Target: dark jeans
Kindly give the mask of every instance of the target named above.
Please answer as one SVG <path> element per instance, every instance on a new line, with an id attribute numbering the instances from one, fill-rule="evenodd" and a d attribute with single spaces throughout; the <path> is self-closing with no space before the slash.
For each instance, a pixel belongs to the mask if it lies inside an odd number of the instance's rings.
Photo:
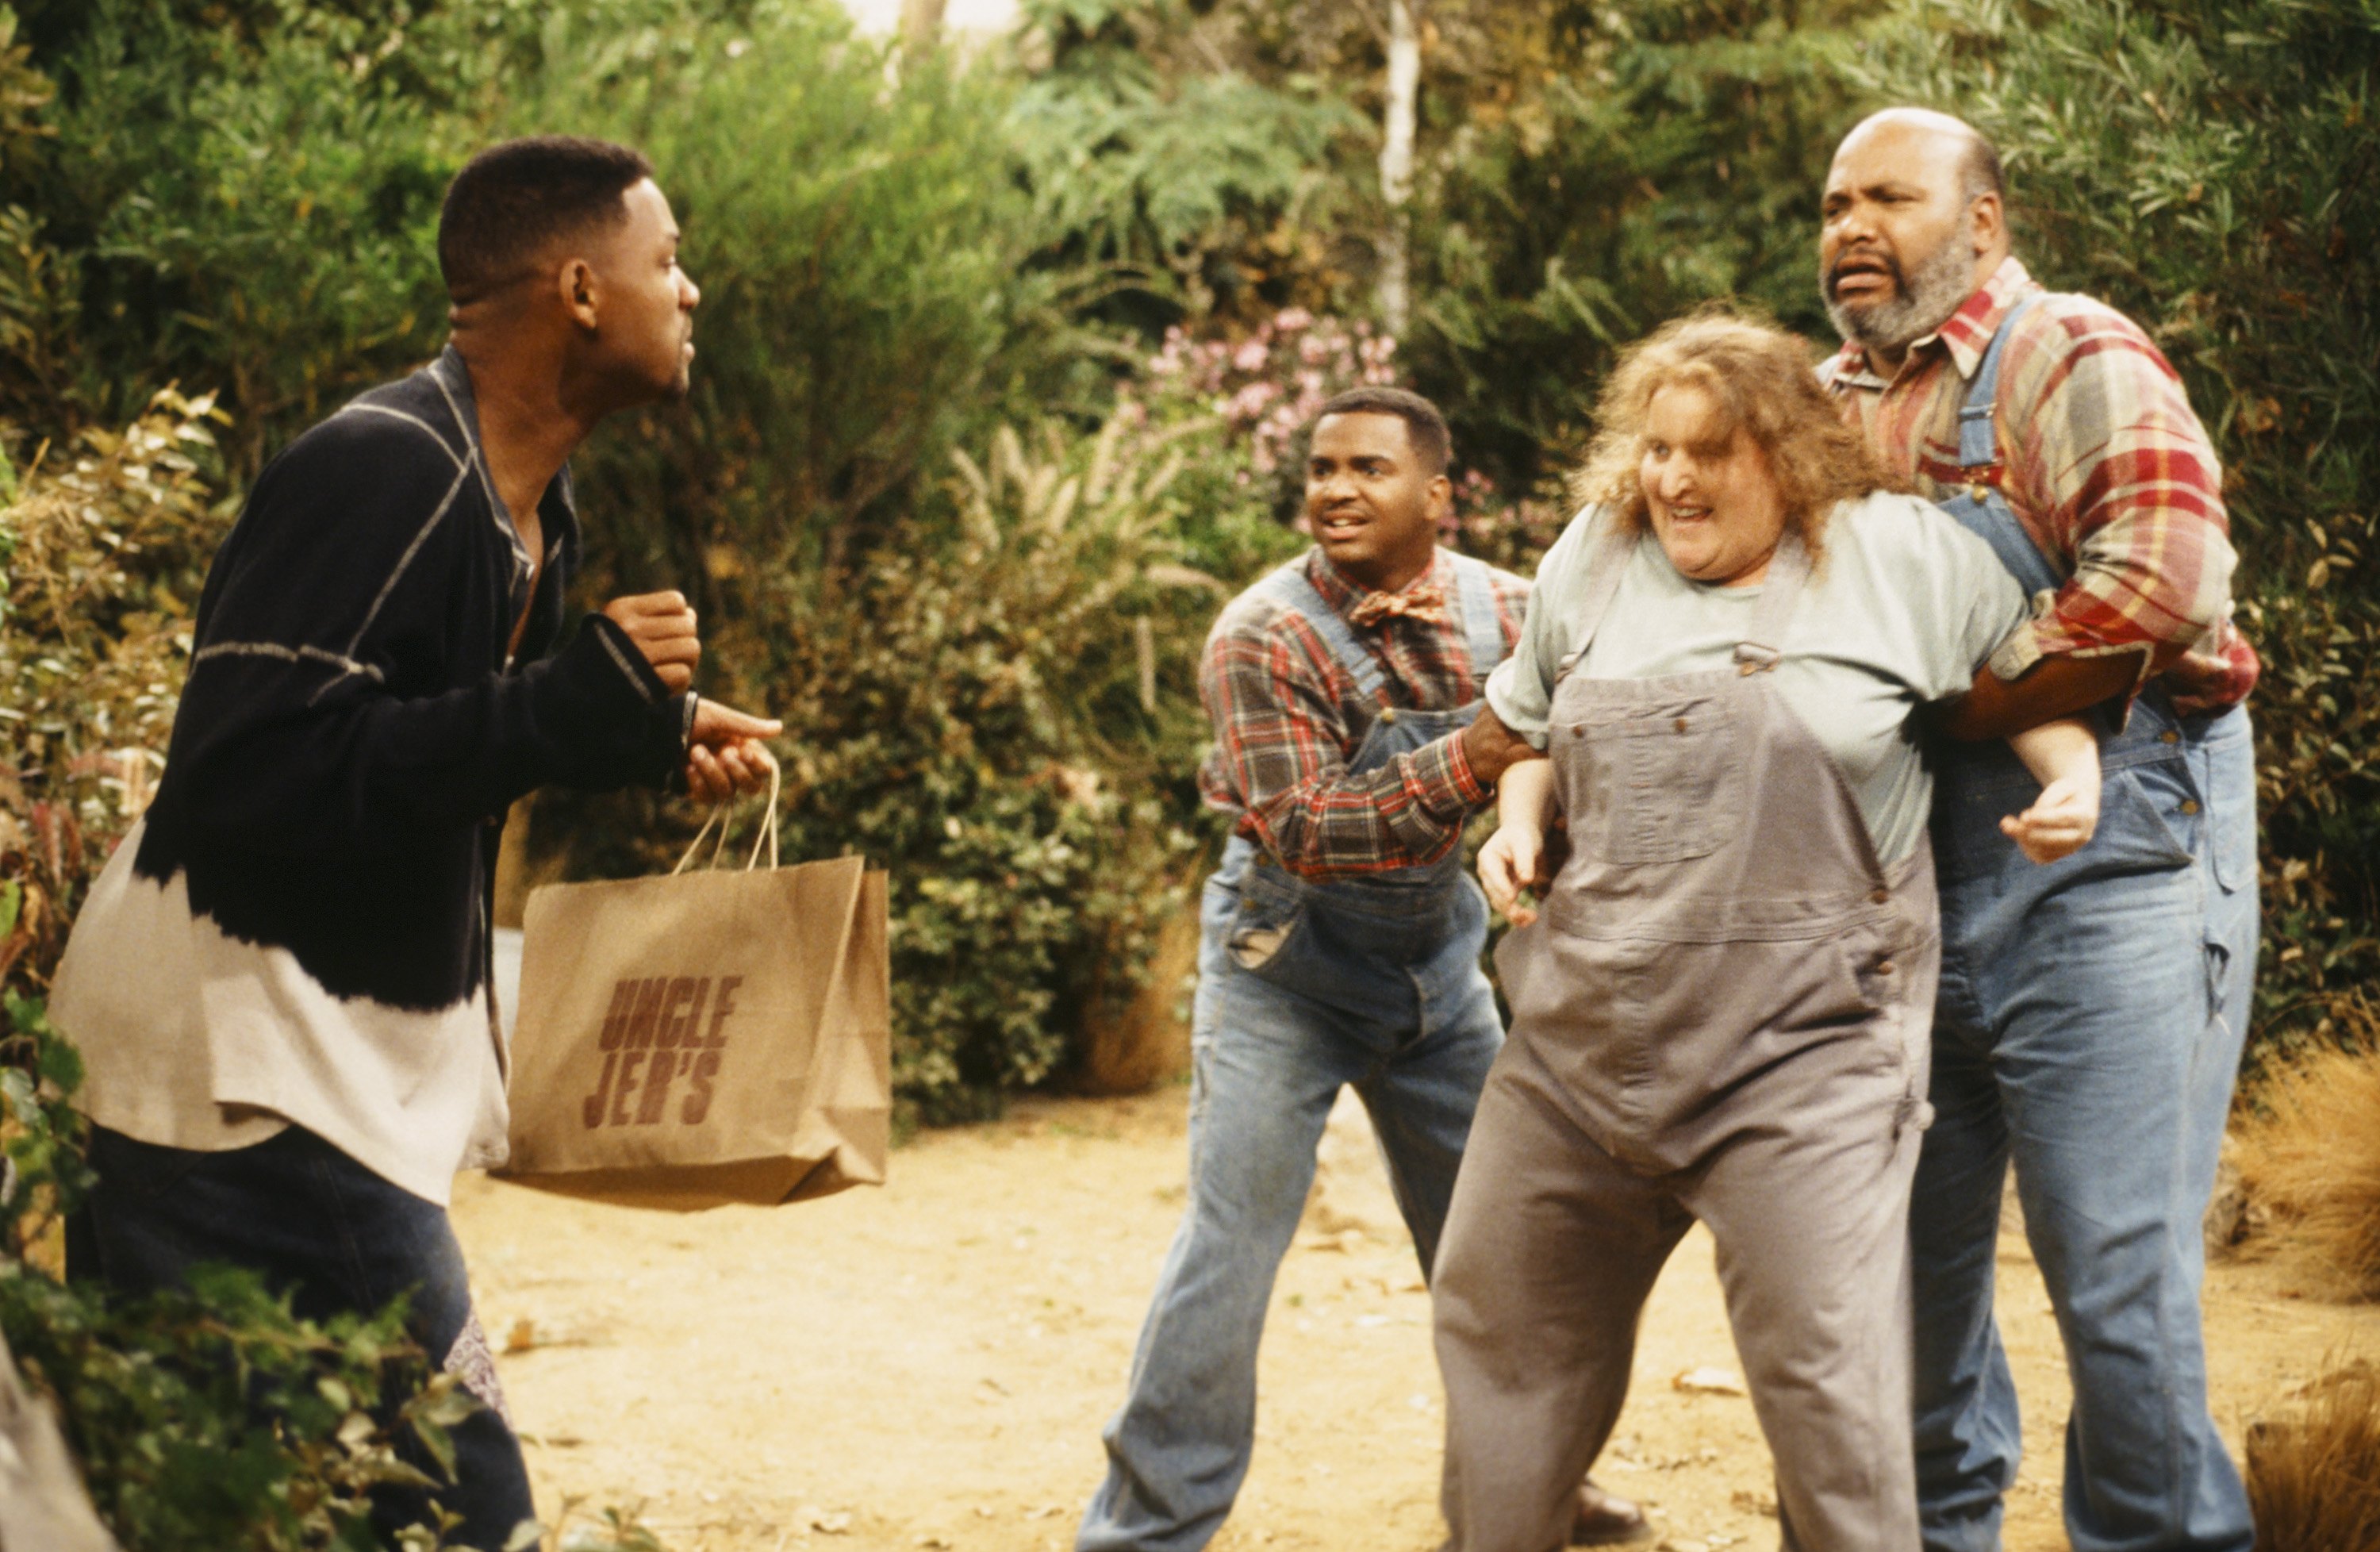
<path id="1" fill-rule="evenodd" d="M 435 1366 L 444 1363 L 469 1325 L 472 1341 L 485 1345 L 473 1322 L 464 1263 L 445 1209 L 390 1183 L 308 1131 L 293 1126 L 261 1144 L 221 1153 L 152 1146 L 94 1125 L 90 1158 L 100 1178 L 69 1249 L 71 1273 L 133 1295 L 173 1285 L 198 1263 L 225 1263 L 256 1269 L 275 1288 L 291 1291 L 296 1314 L 316 1321 L 342 1312 L 371 1313 L 409 1290 L 407 1329 Z M 500 1552 L 520 1522 L 534 1517 L 525 1464 L 513 1431 L 493 1411 L 480 1411 L 453 1430 L 456 1480 L 434 1493 L 392 1488 L 374 1494 L 374 1519 L 384 1533 L 430 1519 L 429 1499 L 463 1517 L 454 1539 L 480 1552 Z M 400 1450 L 434 1478 L 443 1474 L 408 1438 Z"/>

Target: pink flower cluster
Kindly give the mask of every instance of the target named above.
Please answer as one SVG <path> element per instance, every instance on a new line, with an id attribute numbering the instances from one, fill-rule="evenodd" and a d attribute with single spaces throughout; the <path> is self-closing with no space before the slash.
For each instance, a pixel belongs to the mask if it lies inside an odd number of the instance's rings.
<path id="1" fill-rule="evenodd" d="M 1121 389 L 1116 415 L 1128 430 L 1161 430 L 1213 416 L 1222 423 L 1234 483 L 1244 488 L 1275 478 L 1293 455 L 1297 439 L 1330 397 L 1358 385 L 1397 386 L 1396 341 L 1367 323 L 1317 316 L 1305 309 L 1284 309 L 1237 340 L 1199 339 L 1175 325 L 1136 379 Z M 1446 534 L 1467 551 L 1507 564 L 1533 558 L 1559 533 L 1563 515 L 1556 506 L 1534 499 L 1508 499 L 1486 473 L 1471 467 L 1459 472 Z"/>
<path id="2" fill-rule="evenodd" d="M 1502 497 L 1495 481 L 1479 469 L 1470 467 L 1455 479 L 1450 536 L 1461 535 L 1465 551 L 1508 565 L 1524 558 L 1534 560 L 1558 538 L 1567 517 L 1560 504 L 1526 496 L 1512 502 Z"/>
<path id="3" fill-rule="evenodd" d="M 1395 340 L 1362 321 L 1347 323 L 1294 308 L 1282 309 L 1241 341 L 1196 340 L 1178 325 L 1171 329 L 1135 389 L 1126 389 L 1120 409 L 1129 426 L 1212 413 L 1222 419 L 1233 440 L 1245 443 L 1250 466 L 1259 473 L 1272 474 L 1289 455 L 1297 435 L 1330 396 L 1357 385 L 1395 385 Z"/>

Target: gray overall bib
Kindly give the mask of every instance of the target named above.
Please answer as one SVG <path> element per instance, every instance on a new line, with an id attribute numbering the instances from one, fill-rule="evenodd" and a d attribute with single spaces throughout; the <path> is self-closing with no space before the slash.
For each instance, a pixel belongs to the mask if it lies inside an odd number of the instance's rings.
<path id="1" fill-rule="evenodd" d="M 1234 837 L 1205 889 L 1193 1037 L 1189 1203 L 1163 1266 L 1137 1348 L 1126 1400 L 1103 1435 L 1111 1466 L 1077 1532 L 1077 1552 L 1193 1552 L 1220 1528 L 1247 1472 L 1253 1442 L 1257 1350 L 1276 1274 L 1304 1209 L 1327 1116 L 1342 1087 L 1353 1085 L 1367 1108 L 1425 1274 L 1434 1260 L 1477 1097 L 1503 1035 L 1491 989 L 1479 965 L 1488 909 L 1455 845 L 1438 862 L 1348 879 L 1309 879 L 1287 871 L 1249 840 Z M 1297 611 L 1335 654 L 1366 699 L 1377 703 L 1386 677 L 1373 654 L 1308 581 L 1299 562 L 1256 584 L 1282 606 Z M 1382 707 L 1347 766 L 1359 775 L 1461 729 L 1477 713 L 1477 700 L 1445 710 Z M 1505 652 L 1490 575 L 1484 564 L 1456 556 L 1457 593 L 1476 676 L 1482 683 Z"/>
<path id="2" fill-rule="evenodd" d="M 1551 885 L 1538 921 L 1508 936 L 1498 955 L 1514 1023 L 1482 1098 L 1433 1288 L 1437 1340 L 1449 1409 L 1445 1510 L 1457 1552 L 1550 1552 L 1565 1543 L 1578 1481 L 1608 1439 L 1627 1392 L 1639 1315 L 1664 1261 L 1694 1219 L 1707 1224 L 1751 1396 L 1776 1460 L 1784 1547 L 1836 1552 L 1912 1552 L 1918 1540 L 1910 1441 L 1905 1211 L 1922 1128 L 1939 940 L 1929 853 L 1881 867 L 1848 782 L 1768 680 L 1809 564 L 1791 534 L 1778 549 L 1732 670 L 1635 680 L 1596 680 L 1573 671 L 1610 606 L 1637 539 L 1606 540 L 1586 576 L 1585 630 L 1554 685 L 1548 748 L 1574 851 Z"/>

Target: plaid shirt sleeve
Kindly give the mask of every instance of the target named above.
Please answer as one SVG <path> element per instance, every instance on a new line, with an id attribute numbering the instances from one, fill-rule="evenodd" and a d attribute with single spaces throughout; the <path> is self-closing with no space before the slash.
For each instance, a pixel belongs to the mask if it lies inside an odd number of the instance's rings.
<path id="1" fill-rule="evenodd" d="M 1243 811 L 1266 849 L 1291 871 L 1312 879 L 1362 875 L 1435 862 L 1455 844 L 1470 813 L 1491 794 L 1477 780 L 1457 737 L 1439 740 L 1361 774 L 1350 774 L 1344 754 L 1347 731 L 1323 648 L 1294 617 L 1284 616 L 1268 628 L 1227 624 L 1210 638 L 1202 668 L 1200 691 L 1215 730 L 1218 746 L 1208 764 L 1210 794 Z"/>
<path id="2" fill-rule="evenodd" d="M 2001 400 L 2003 444 L 2014 454 L 2004 476 L 2012 499 L 2048 530 L 2041 536 L 2073 560 L 2073 574 L 2046 608 L 1994 659 L 1993 668 L 2008 679 L 2044 657 L 2138 653 L 2144 677 L 2154 650 L 2168 645 L 2212 652 L 2226 661 L 2226 675 L 2254 677 L 2255 656 L 2228 622 L 2233 560 L 2216 458 L 2172 368 L 2137 326 L 2112 309 L 2082 298 L 2060 297 L 2035 309 L 2010 342 Z M 2246 692 L 2244 684 L 2198 686 L 2228 699 Z"/>

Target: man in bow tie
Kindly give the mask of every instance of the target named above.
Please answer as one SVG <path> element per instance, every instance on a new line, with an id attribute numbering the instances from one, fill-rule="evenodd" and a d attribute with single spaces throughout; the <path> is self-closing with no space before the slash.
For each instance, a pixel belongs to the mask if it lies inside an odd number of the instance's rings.
<path id="1" fill-rule="evenodd" d="M 1200 686 L 1217 739 L 1199 780 L 1207 802 L 1236 817 L 1235 831 L 1205 891 L 1195 1023 L 1188 1208 L 1160 1272 L 1123 1407 L 1103 1434 L 1111 1465 L 1078 1533 L 1077 1552 L 1194 1552 L 1219 1530 L 1245 1475 L 1253 1445 L 1257 1344 L 1277 1270 L 1302 1214 L 1325 1121 L 1342 1085 L 1353 1085 L 1373 1117 L 1399 1204 L 1427 1276 L 1476 1099 L 1503 1031 L 1479 962 L 1488 915 L 1457 844 L 1466 818 L 1489 799 L 1513 748 L 1492 720 L 1476 723 L 1482 685 L 1521 632 L 1529 584 L 1436 544 L 1451 505 L 1449 429 L 1429 401 L 1401 390 L 1367 386 L 1327 402 L 1313 426 L 1305 508 L 1315 548 L 1249 588 L 1224 610 L 1207 643 Z M 1642 1533 L 1640 1511 L 1583 1487 L 1582 1530 L 1603 1541 Z"/>

